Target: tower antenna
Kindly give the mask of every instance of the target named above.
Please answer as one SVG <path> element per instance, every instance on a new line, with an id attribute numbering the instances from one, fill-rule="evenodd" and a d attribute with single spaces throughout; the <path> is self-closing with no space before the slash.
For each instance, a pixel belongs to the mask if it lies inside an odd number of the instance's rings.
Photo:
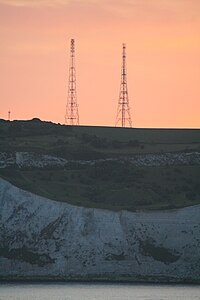
<path id="1" fill-rule="evenodd" d="M 115 126 L 128 127 L 132 127 L 132 124 L 130 111 L 128 93 L 127 84 L 127 80 L 126 61 L 126 44 L 123 43 L 122 52 L 122 61 L 121 78 L 120 89 L 118 105 L 116 120 Z"/>
<path id="2" fill-rule="evenodd" d="M 76 78 L 75 59 L 75 40 L 73 39 L 71 39 L 70 52 L 70 61 L 69 70 L 68 89 L 68 93 L 65 118 L 65 123 L 69 125 L 79 125 L 79 117 L 77 100 L 76 87 Z"/>
<path id="3" fill-rule="evenodd" d="M 8 121 L 12 120 L 11 119 L 11 111 L 9 109 L 8 114 Z"/>

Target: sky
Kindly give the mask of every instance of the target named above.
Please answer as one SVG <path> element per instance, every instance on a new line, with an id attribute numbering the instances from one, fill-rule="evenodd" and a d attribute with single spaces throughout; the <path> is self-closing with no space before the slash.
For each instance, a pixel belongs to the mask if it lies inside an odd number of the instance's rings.
<path id="1" fill-rule="evenodd" d="M 67 99 L 70 40 L 74 37 L 76 46 L 77 98 L 81 125 L 115 126 L 120 83 L 122 43 L 126 43 L 127 53 L 127 76 L 129 99 L 133 127 L 190 128 L 200 128 L 200 0 L 0 0 L 0 118 L 7 119 L 9 109 L 11 113 L 11 119 L 30 119 L 37 117 L 41 119 L 63 124 Z"/>

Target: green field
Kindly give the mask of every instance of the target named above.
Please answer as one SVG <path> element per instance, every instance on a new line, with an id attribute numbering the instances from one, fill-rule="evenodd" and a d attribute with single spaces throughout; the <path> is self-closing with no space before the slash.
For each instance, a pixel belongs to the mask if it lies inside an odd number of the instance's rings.
<path id="1" fill-rule="evenodd" d="M 23 168 L 11 167 L 0 169 L 0 176 L 6 179 L 19 187 L 54 200 L 66 202 L 87 207 L 103 208 L 113 210 L 119 210 L 124 209 L 133 211 L 143 209 L 165 209 L 181 207 L 200 203 L 200 164 L 187 165 L 135 167 L 127 160 L 137 154 L 147 154 L 200 152 L 200 130 L 196 129 L 137 129 L 83 126 L 65 126 L 48 122 L 42 122 L 35 119 L 31 121 L 0 121 L 0 152 L 14 153 L 18 151 L 25 152 L 33 152 L 37 154 L 47 154 L 73 160 L 68 166 L 57 168 Z M 95 160 L 95 164 L 79 164 L 78 160 Z"/>

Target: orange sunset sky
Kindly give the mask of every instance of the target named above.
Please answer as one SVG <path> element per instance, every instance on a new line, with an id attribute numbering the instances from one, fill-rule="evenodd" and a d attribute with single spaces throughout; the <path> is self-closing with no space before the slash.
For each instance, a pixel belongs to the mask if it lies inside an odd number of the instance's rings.
<path id="1" fill-rule="evenodd" d="M 34 117 L 55 122 L 64 123 L 65 108 L 67 99 L 67 93 L 70 39 L 74 38 L 76 42 L 77 96 L 79 107 L 80 125 L 103 125 L 114 126 L 115 122 L 120 82 L 122 42 L 126 43 L 127 49 L 127 61 L 128 87 L 133 127 L 177 127 L 200 128 L 200 0 L 26 0 L 0 0 L 0 118 L 7 119 L 9 108 L 11 112 L 11 119 L 30 119 Z"/>

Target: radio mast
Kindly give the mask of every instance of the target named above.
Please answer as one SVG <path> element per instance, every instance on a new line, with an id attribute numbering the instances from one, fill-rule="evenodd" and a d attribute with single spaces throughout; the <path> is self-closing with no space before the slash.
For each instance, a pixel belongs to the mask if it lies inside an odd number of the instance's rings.
<path id="1" fill-rule="evenodd" d="M 122 61 L 121 78 L 120 89 L 118 105 L 116 121 L 115 126 L 128 127 L 132 127 L 132 124 L 130 111 L 128 93 L 127 84 L 127 80 L 126 61 L 126 46 L 127 45 L 123 44 L 122 55 Z"/>
<path id="2" fill-rule="evenodd" d="M 75 40 L 71 38 L 70 55 L 69 75 L 68 84 L 68 93 L 66 109 L 65 122 L 68 125 L 79 125 L 79 117 L 77 101 L 76 86 L 76 79 L 75 60 Z"/>

